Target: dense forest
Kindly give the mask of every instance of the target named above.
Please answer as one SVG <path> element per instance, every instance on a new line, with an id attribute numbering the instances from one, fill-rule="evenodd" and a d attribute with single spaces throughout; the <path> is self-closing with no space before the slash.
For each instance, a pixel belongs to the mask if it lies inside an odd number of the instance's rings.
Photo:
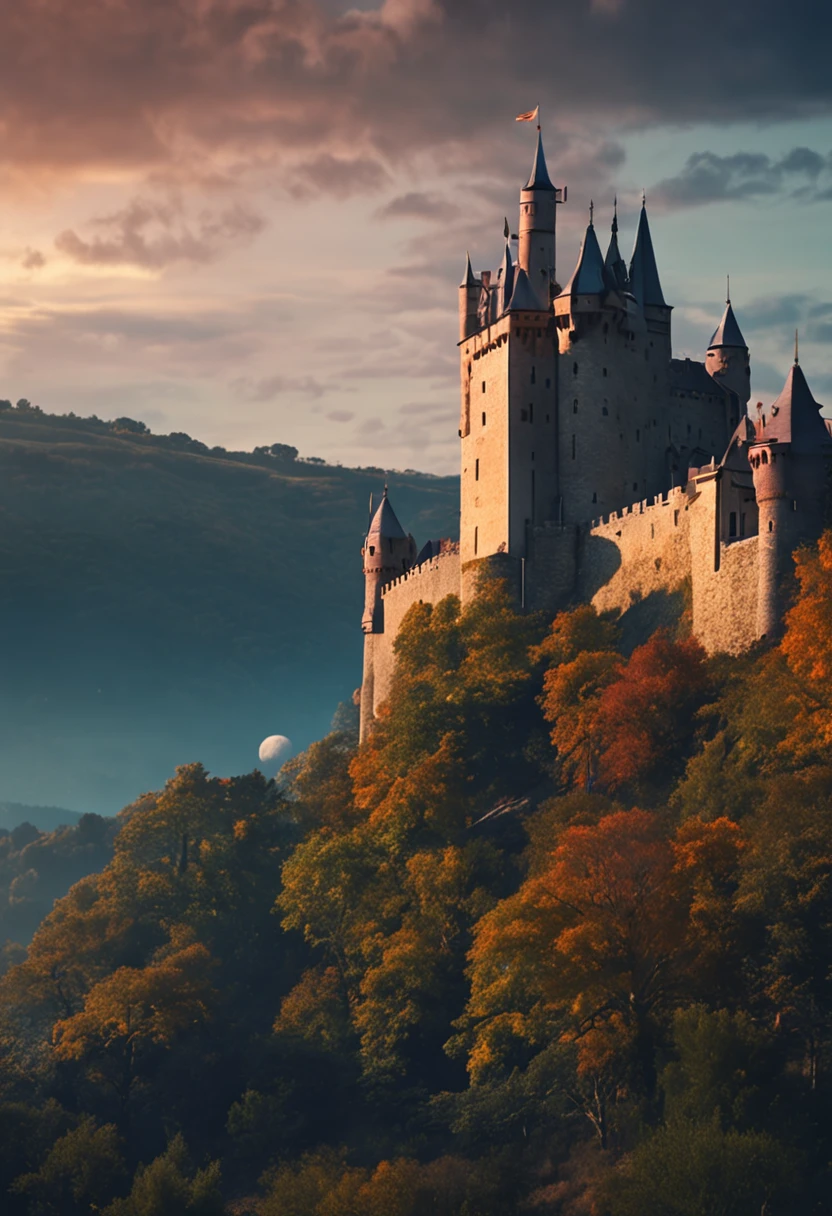
<path id="1" fill-rule="evenodd" d="M 782 641 L 739 658 L 707 657 L 682 622 L 626 651 L 618 624 L 583 605 L 548 622 L 516 611 L 506 586 L 494 580 L 462 611 L 456 599 L 412 607 L 399 640 L 393 693 L 368 742 L 359 748 L 350 711 L 271 782 L 258 773 L 219 779 L 192 763 L 121 815 L 109 864 L 75 884 L 39 927 L 24 959 L 12 950 L 0 988 L 0 1173 L 9 1214 L 139 1216 L 511 1216 L 748 1216 L 829 1212 L 832 1169 L 832 534 L 798 555 L 796 592 Z"/>
<path id="2" fill-rule="evenodd" d="M 175 765 L 198 757 L 216 774 L 250 770 L 264 736 L 285 733 L 301 748 L 325 732 L 337 704 L 351 695 L 361 677 L 361 550 L 370 492 L 381 493 L 387 474 L 380 468 L 349 469 L 299 457 L 295 448 L 277 443 L 246 452 L 212 448 L 185 434 L 154 435 L 140 422 L 121 417 L 112 421 L 45 414 L 26 402 L 0 401 L 0 631 L 4 639 L 0 688 L 0 799 L 61 805 L 111 816 L 143 790 L 160 787 Z M 458 480 L 404 471 L 388 475 L 397 511 L 420 542 L 458 532 Z"/>

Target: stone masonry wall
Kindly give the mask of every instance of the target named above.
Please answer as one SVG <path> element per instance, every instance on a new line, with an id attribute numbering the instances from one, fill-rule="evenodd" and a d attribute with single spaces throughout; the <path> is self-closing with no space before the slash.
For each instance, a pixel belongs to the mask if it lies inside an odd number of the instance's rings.
<path id="1" fill-rule="evenodd" d="M 654 592 L 676 591 L 691 576 L 691 560 L 689 539 L 689 498 L 683 489 L 676 489 L 657 499 L 638 503 L 624 511 L 616 512 L 593 522 L 581 541 L 578 565 L 578 600 L 592 602 L 598 611 L 618 610 L 622 613 Z"/>
<path id="2" fill-rule="evenodd" d="M 384 633 L 372 635 L 373 689 L 373 715 L 377 714 L 379 708 L 389 695 L 395 660 L 393 647 L 404 617 L 413 603 L 422 602 L 434 604 L 451 594 L 460 595 L 460 561 L 458 552 L 443 553 L 400 576 L 383 587 L 382 598 L 384 617 Z"/>

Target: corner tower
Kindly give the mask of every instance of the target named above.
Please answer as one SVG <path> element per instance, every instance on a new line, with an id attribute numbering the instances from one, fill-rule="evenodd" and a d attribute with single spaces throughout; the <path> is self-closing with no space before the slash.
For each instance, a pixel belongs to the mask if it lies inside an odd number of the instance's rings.
<path id="1" fill-rule="evenodd" d="M 538 128 L 537 143 L 531 174 L 520 194 L 520 205 L 518 261 L 528 277 L 533 292 L 541 307 L 549 309 L 556 281 L 556 216 L 557 204 L 565 200 L 565 192 L 556 188 L 550 180 L 542 143 L 540 128 Z"/>
<path id="2" fill-rule="evenodd" d="M 365 601 L 361 627 L 364 634 L 364 665 L 361 692 L 360 719 L 360 735 L 362 742 L 375 716 L 375 684 L 376 636 L 384 634 L 384 607 L 381 593 L 384 584 L 404 573 L 413 565 L 416 557 L 416 545 L 412 536 L 405 533 L 392 507 L 385 487 L 381 502 L 372 517 L 362 552 L 365 583 Z"/>
<path id="3" fill-rule="evenodd" d="M 798 362 L 796 351 L 795 360 L 782 391 L 766 415 L 761 415 L 748 453 L 759 512 L 759 536 L 757 637 L 773 638 L 782 626 L 785 584 L 792 572 L 792 554 L 800 543 L 818 538 L 823 528 L 826 509 L 832 440 Z"/>

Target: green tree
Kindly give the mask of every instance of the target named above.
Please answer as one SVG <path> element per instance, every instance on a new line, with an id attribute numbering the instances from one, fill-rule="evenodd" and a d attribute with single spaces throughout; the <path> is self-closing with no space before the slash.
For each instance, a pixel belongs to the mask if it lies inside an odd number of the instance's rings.
<path id="1" fill-rule="evenodd" d="M 86 1216 L 100 1210 L 119 1188 L 126 1176 L 121 1140 L 114 1125 L 98 1127 L 91 1116 L 81 1119 L 80 1124 L 57 1139 L 36 1171 L 19 1176 L 12 1185 L 12 1192 L 27 1197 L 31 1216 Z"/>

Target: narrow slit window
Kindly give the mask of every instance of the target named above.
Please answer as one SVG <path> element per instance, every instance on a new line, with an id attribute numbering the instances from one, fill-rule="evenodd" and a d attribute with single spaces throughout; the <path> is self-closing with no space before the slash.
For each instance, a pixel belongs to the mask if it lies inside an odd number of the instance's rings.
<path id="1" fill-rule="evenodd" d="M 478 552 L 478 527 L 475 526 L 474 533 L 474 555 L 476 556 Z"/>
<path id="2" fill-rule="evenodd" d="M 737 535 L 737 512 L 729 512 L 729 537 L 734 539 Z"/>
<path id="3" fill-rule="evenodd" d="M 478 458 L 475 461 L 475 480 L 477 481 L 479 480 L 480 466 L 480 462 Z"/>
<path id="4" fill-rule="evenodd" d="M 571 438 L 572 459 L 574 460 L 576 457 L 576 436 L 574 433 Z"/>

